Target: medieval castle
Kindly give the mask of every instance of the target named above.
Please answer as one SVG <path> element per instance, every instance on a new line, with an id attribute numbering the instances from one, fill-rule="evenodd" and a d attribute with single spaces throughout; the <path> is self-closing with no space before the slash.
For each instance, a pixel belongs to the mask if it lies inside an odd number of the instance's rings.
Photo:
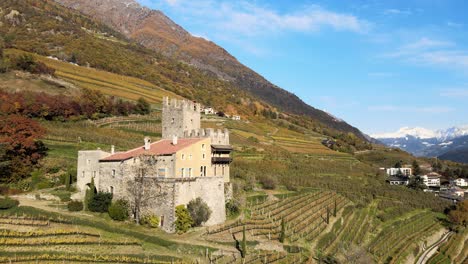
<path id="1" fill-rule="evenodd" d="M 191 200 L 201 197 L 213 211 L 210 218 L 204 225 L 213 225 L 225 222 L 225 202 L 230 195 L 231 191 L 229 166 L 232 160 L 230 156 L 232 148 L 229 144 L 229 134 L 228 130 L 201 129 L 200 124 L 200 104 L 184 100 L 169 100 L 166 96 L 163 100 L 162 121 L 162 139 L 156 142 L 151 142 L 151 138 L 145 137 L 143 146 L 124 152 L 115 152 L 112 146 L 110 153 L 101 150 L 79 151 L 78 155 L 77 180 L 77 188 L 79 192 L 75 197 L 79 199 L 83 199 L 93 177 L 97 191 L 112 192 L 114 199 L 126 198 L 134 208 L 137 201 L 141 207 L 140 215 L 151 214 L 159 216 L 161 228 L 168 232 L 174 232 L 175 207 L 179 205 L 187 205 Z M 135 180 L 138 176 L 142 181 L 142 186 L 135 186 Z M 139 199 L 135 199 L 137 194 Z"/>

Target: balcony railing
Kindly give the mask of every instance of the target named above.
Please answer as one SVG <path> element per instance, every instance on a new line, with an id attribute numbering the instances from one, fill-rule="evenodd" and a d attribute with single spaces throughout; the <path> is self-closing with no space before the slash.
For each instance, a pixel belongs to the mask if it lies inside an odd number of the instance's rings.
<path id="1" fill-rule="evenodd" d="M 230 163 L 232 162 L 232 158 L 230 157 L 212 157 L 212 163 Z"/>

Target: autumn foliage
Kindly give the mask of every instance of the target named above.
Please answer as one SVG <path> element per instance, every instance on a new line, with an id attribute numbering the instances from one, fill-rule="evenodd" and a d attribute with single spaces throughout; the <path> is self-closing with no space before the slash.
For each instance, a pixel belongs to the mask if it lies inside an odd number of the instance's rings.
<path id="1" fill-rule="evenodd" d="M 468 223 L 468 200 L 464 200 L 460 202 L 459 202 L 454 210 L 449 211 L 449 218 L 453 223 L 458 225 L 462 225 L 466 227 Z"/>
<path id="2" fill-rule="evenodd" d="M 12 114 L 21 115 L 33 118 L 41 118 L 47 120 L 75 120 L 89 118 L 93 119 L 108 116 L 117 115 L 140 114 L 148 114 L 150 110 L 150 105 L 142 98 L 136 103 L 120 100 L 110 97 L 104 96 L 101 92 L 93 90 L 83 90 L 80 96 L 74 97 L 69 97 L 61 95 L 52 95 L 44 93 L 24 92 L 11 93 L 0 91 L 0 112 L 6 114 Z"/>
<path id="3" fill-rule="evenodd" d="M 40 126 L 38 122 L 26 117 L 18 115 L 4 115 L 0 117 L 0 182 L 12 182 L 27 177 L 38 163 L 41 158 L 45 156 L 46 152 L 46 148 L 42 142 L 37 139 L 41 137 L 45 134 L 45 130 Z"/>

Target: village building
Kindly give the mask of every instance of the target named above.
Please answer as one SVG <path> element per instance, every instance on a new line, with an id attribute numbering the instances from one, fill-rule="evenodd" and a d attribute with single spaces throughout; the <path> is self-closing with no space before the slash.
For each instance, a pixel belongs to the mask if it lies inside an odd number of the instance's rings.
<path id="1" fill-rule="evenodd" d="M 409 177 L 403 176 L 393 175 L 395 176 L 390 176 L 387 180 L 387 182 L 391 185 L 408 185 L 409 183 Z"/>
<path id="2" fill-rule="evenodd" d="M 428 187 L 440 187 L 441 183 L 441 175 L 437 173 L 433 172 L 430 173 L 425 175 L 422 175 L 421 177 L 422 179 L 424 184 Z"/>
<path id="3" fill-rule="evenodd" d="M 206 115 L 212 115 L 216 114 L 216 110 L 211 107 L 205 107 L 202 109 L 202 113 L 204 113 Z"/>
<path id="4" fill-rule="evenodd" d="M 232 120 L 239 121 L 241 120 L 241 117 L 237 115 L 233 115 L 232 118 Z"/>
<path id="5" fill-rule="evenodd" d="M 149 137 L 145 137 L 143 146 L 123 152 L 115 152 L 112 146 L 110 153 L 102 150 L 79 151 L 78 155 L 77 180 L 78 193 L 73 198 L 83 199 L 92 179 L 94 180 L 97 191 L 113 193 L 114 200 L 122 198 L 132 203 L 135 195 L 135 178 L 140 177 L 145 180 L 142 189 L 136 191 L 145 193 L 144 201 L 141 205 L 141 215 L 150 214 L 158 216 L 161 220 L 160 227 L 167 232 L 174 232 L 175 207 L 179 205 L 187 205 L 190 201 L 200 197 L 210 208 L 212 213 L 208 221 L 204 224 L 208 226 L 222 223 L 226 220 L 225 203 L 231 196 L 230 172 L 231 154 L 232 148 L 229 143 L 229 130 L 201 129 L 200 124 L 200 104 L 184 100 L 169 100 L 166 96 L 163 100 L 162 121 L 162 139 L 153 143 Z"/>
<path id="6" fill-rule="evenodd" d="M 468 187 L 468 179 L 464 178 L 458 178 L 454 180 L 453 183 L 455 185 L 461 187 Z"/>
<path id="7" fill-rule="evenodd" d="M 387 175 L 390 176 L 401 175 L 406 176 L 408 177 L 412 175 L 412 169 L 410 168 L 387 168 L 386 171 Z"/>

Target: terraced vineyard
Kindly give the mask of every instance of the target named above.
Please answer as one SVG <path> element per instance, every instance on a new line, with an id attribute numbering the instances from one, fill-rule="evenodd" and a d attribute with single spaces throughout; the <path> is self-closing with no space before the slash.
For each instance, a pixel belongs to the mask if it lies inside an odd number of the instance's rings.
<path id="1" fill-rule="evenodd" d="M 418 241 L 431 234 L 432 231 L 439 230 L 441 227 L 436 218 L 436 216 L 433 212 L 423 211 L 403 220 L 399 220 L 384 228 L 369 245 L 369 250 L 373 255 L 376 262 L 381 263 L 399 263 L 403 261 L 410 252 L 411 248 L 411 245 L 415 245 Z"/>
<path id="2" fill-rule="evenodd" d="M 218 237 L 223 235 L 238 234 L 242 231 L 244 226 L 250 235 L 255 238 L 273 240 L 278 239 L 281 231 L 281 222 L 284 221 L 286 239 L 292 242 L 303 241 L 311 241 L 319 235 L 329 223 L 331 218 L 349 202 L 346 199 L 336 193 L 328 191 L 318 191 L 294 195 L 294 196 L 283 199 L 263 202 L 251 208 L 251 218 L 244 220 L 240 220 L 233 223 L 211 228 L 208 232 L 209 235 L 215 235 Z"/>
<path id="3" fill-rule="evenodd" d="M 78 225 L 67 219 L 35 215 L 13 214 L 15 215 L 4 214 L 0 216 L 0 263 L 50 263 L 54 262 L 109 263 L 179 263 L 179 257 L 145 253 L 142 241 L 107 232 L 96 228 Z"/>
<path id="4" fill-rule="evenodd" d="M 441 245 L 436 253 L 431 257 L 427 263 L 431 264 L 448 263 L 468 263 L 468 228 L 464 228 L 450 237 L 448 241 Z"/>

